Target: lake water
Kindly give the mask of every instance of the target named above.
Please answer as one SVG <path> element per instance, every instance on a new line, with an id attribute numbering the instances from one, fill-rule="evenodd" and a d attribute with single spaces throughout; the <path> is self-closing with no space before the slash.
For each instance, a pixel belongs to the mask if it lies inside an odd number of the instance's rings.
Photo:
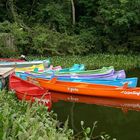
<path id="1" fill-rule="evenodd" d="M 53 109 L 58 115 L 58 119 L 63 122 L 67 120 L 68 117 L 69 119 L 70 128 L 74 129 L 75 133 L 82 131 L 80 122 L 84 120 L 84 126 L 87 127 L 92 127 L 94 122 L 97 121 L 97 126 L 94 131 L 93 133 L 93 137 L 98 135 L 102 132 L 105 132 L 111 136 L 111 138 L 115 138 L 118 140 L 140 140 L 140 134 L 139 136 L 140 128 L 140 101 L 130 100 L 113 99 L 92 97 L 80 96 L 76 95 L 64 94 L 56 93 L 52 93 L 52 97 L 54 102 L 53 105 Z M 127 72 L 126 71 L 127 77 L 138 77 L 140 78 L 140 73 L 139 69 L 135 69 Z M 138 82 L 138 86 L 140 86 L 140 80 Z"/>

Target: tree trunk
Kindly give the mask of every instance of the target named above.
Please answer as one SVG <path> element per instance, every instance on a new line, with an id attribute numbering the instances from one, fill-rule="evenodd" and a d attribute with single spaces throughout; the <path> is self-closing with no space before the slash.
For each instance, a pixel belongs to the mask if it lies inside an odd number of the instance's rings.
<path id="1" fill-rule="evenodd" d="M 15 47 L 15 41 L 13 36 L 9 33 L 1 33 L 0 36 L 0 41 L 4 48 L 5 47 L 11 49 L 15 51 L 16 50 Z"/>
<path id="2" fill-rule="evenodd" d="M 74 26 L 75 24 L 75 9 L 74 0 L 71 0 L 72 12 L 72 22 Z"/>

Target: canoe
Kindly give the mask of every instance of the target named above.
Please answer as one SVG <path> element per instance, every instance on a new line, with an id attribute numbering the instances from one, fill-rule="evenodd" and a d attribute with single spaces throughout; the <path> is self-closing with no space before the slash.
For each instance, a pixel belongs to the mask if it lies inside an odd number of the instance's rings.
<path id="1" fill-rule="evenodd" d="M 84 64 L 75 64 L 71 67 L 69 68 L 65 68 L 58 71 L 61 72 L 65 72 L 63 73 L 67 72 L 65 73 L 70 72 L 77 71 L 81 71 L 85 70 L 85 68 Z"/>
<path id="2" fill-rule="evenodd" d="M 40 65 L 33 65 L 29 67 L 19 67 L 15 69 L 16 72 L 20 72 L 29 71 L 34 71 L 36 69 L 40 70 L 44 70 L 44 68 L 43 64 L 38 64 Z"/>
<path id="3" fill-rule="evenodd" d="M 101 106 L 113 107 L 122 109 L 122 111 L 134 110 L 139 111 L 140 111 L 140 104 L 139 100 L 132 100 L 113 98 L 108 98 L 96 97 L 90 96 L 78 95 L 74 95 L 73 93 L 73 95 L 65 93 L 55 92 L 51 92 L 52 101 L 53 103 L 61 101 L 72 102 L 78 103 L 93 104 Z"/>
<path id="4" fill-rule="evenodd" d="M 70 71 L 66 72 L 60 71 L 55 72 L 55 75 L 59 75 L 62 74 L 60 75 L 65 74 L 63 75 L 70 74 L 98 74 L 96 73 L 100 74 L 98 73 L 103 74 L 105 74 L 113 71 L 114 73 L 114 67 L 112 66 L 108 67 L 104 67 L 100 69 L 92 70 L 85 70 L 87 71 L 82 70 L 78 71 L 80 70 Z"/>
<path id="5" fill-rule="evenodd" d="M 125 74 L 124 70 L 120 70 L 122 71 L 118 71 L 113 74 L 112 72 L 112 74 L 100 75 L 89 75 L 85 77 L 81 76 L 70 76 L 72 75 L 68 76 L 58 76 L 50 75 L 42 74 L 38 74 L 27 72 L 16 72 L 16 75 L 21 78 L 25 80 L 26 80 L 28 76 L 35 78 L 51 79 L 54 77 L 57 77 L 59 81 L 60 80 L 64 79 L 67 80 L 71 79 L 76 80 L 90 80 L 88 81 L 93 80 L 99 80 L 97 79 L 102 80 L 110 80 L 123 79 L 125 78 Z"/>
<path id="6" fill-rule="evenodd" d="M 18 59 L 14 58 L 0 58 L 0 63 L 1 61 L 4 62 L 24 62 L 25 60 Z"/>
<path id="7" fill-rule="evenodd" d="M 126 78 L 126 75 L 124 70 L 115 71 L 113 70 L 111 71 L 109 71 L 105 73 L 98 73 L 94 74 L 96 73 L 92 74 L 72 74 L 62 75 L 58 75 L 54 74 L 54 77 L 63 78 L 68 79 L 66 78 L 70 79 L 68 78 L 81 79 L 87 79 L 100 78 L 111 79 L 122 78 Z"/>
<path id="8" fill-rule="evenodd" d="M 0 63 L 0 67 L 28 67 L 34 65 L 42 64 L 43 63 L 44 64 L 45 63 L 49 65 L 50 64 L 50 60 L 48 59 L 49 60 L 44 60 L 32 61 L 18 62 L 2 62 Z"/>
<path id="9" fill-rule="evenodd" d="M 50 65 L 50 67 L 46 69 L 40 70 L 38 69 L 40 68 L 36 68 L 36 70 L 32 70 L 33 73 L 42 74 L 47 73 L 51 74 L 53 72 L 57 73 L 66 74 L 73 72 L 78 72 L 86 70 L 85 69 L 85 68 L 84 64 L 75 64 L 70 68 L 64 68 L 63 70 L 61 66 L 52 67 L 54 66 L 52 65 Z M 27 69 L 26 71 L 28 71 Z"/>
<path id="10" fill-rule="evenodd" d="M 39 78 L 52 79 L 54 77 L 50 75 L 51 76 L 47 76 L 43 74 L 33 74 L 29 72 L 15 72 L 15 75 L 19 77 L 24 80 L 28 79 L 26 78 L 28 77 Z"/>
<path id="11" fill-rule="evenodd" d="M 73 94 L 86 95 L 102 97 L 117 98 L 127 99 L 131 99 L 140 100 L 140 87 L 134 88 L 128 87 L 128 85 L 126 82 L 123 87 L 113 86 L 97 84 L 84 83 L 76 82 L 78 83 L 74 82 L 60 81 L 56 79 L 58 78 L 54 78 L 51 80 L 36 78 L 35 80 L 43 87 L 51 91 L 54 91 L 68 93 Z"/>
<path id="12" fill-rule="evenodd" d="M 30 83 L 27 81 L 25 81 L 18 77 L 13 74 L 11 74 L 9 78 L 9 89 L 15 92 L 16 95 L 19 100 L 23 100 L 30 101 L 34 102 L 36 100 L 41 103 L 42 103 L 50 109 L 51 107 L 51 96 L 49 92 L 47 92 L 49 91 L 32 83 Z"/>
<path id="13" fill-rule="evenodd" d="M 47 71 L 54 70 L 54 71 L 62 69 L 61 66 L 57 66 L 55 67 L 52 65 L 49 66 L 45 71 L 44 66 L 43 64 L 38 64 L 40 65 L 34 65 L 29 67 L 25 67 L 17 68 L 14 70 L 17 72 L 32 72 L 30 71 L 38 72 L 42 72 Z"/>
<path id="14" fill-rule="evenodd" d="M 90 83 L 99 84 L 110 85 L 119 86 L 123 86 L 125 82 L 126 84 L 126 82 L 128 83 L 128 87 L 136 87 L 137 85 L 138 79 L 137 77 L 131 78 L 125 78 L 117 79 L 119 78 L 113 79 L 112 77 L 112 79 L 108 77 L 108 79 L 106 78 L 107 79 L 103 78 L 95 78 L 89 79 L 91 78 L 85 79 L 81 79 L 73 78 L 57 77 L 59 81 L 60 80 L 64 81 L 79 82 L 83 82 Z M 52 79 L 53 77 L 52 75 L 52 77 L 44 75 L 35 74 L 29 73 L 20 73 L 16 72 L 16 75 L 21 78 L 25 80 L 27 79 L 27 77 L 39 78 L 48 79 Z"/>
<path id="15" fill-rule="evenodd" d="M 66 81 L 77 82 L 83 82 L 97 84 L 109 85 L 118 86 L 122 86 L 126 83 L 128 83 L 128 87 L 136 87 L 137 86 L 138 78 L 136 77 L 132 77 L 134 78 L 130 78 L 118 79 L 110 80 L 100 79 L 102 78 L 98 79 L 76 79 L 72 78 L 68 79 L 67 77 L 67 79 L 63 78 L 58 78 L 58 80 Z"/>
<path id="16" fill-rule="evenodd" d="M 79 70 L 71 71 L 67 72 L 57 71 L 54 72 L 55 76 L 58 76 L 65 75 L 63 76 L 67 75 L 71 75 L 69 74 L 74 75 L 85 75 L 94 74 L 92 75 L 101 74 L 105 74 L 114 73 L 114 67 L 112 66 L 108 67 L 104 67 L 100 69 L 92 70 L 85 70 L 87 71 L 83 70 Z M 52 74 L 52 71 L 48 71 L 48 72 L 45 73 L 47 74 Z M 44 71 L 43 73 L 41 72 L 33 72 L 39 74 L 44 74 Z"/>
<path id="17" fill-rule="evenodd" d="M 89 70 L 90 72 L 92 71 L 92 73 L 88 74 L 87 75 L 86 70 L 84 75 L 84 73 L 80 74 L 73 72 L 74 73 L 65 74 L 57 73 L 56 75 L 56 72 L 45 72 L 47 73 L 43 72 L 44 73 L 36 72 L 30 72 L 35 75 L 35 74 L 40 75 L 38 74 L 42 74 L 43 78 L 46 74 L 46 76 L 50 76 L 53 75 L 54 77 L 63 78 L 69 78 L 67 79 L 71 78 L 82 79 L 100 78 L 111 79 L 122 78 L 126 78 L 126 75 L 124 70 L 116 71 L 114 71 L 114 69 L 111 65 L 111 67 L 102 68 L 102 71 L 101 69 L 99 70 L 100 69 L 96 70 Z M 83 72 L 85 71 L 80 71 Z"/>

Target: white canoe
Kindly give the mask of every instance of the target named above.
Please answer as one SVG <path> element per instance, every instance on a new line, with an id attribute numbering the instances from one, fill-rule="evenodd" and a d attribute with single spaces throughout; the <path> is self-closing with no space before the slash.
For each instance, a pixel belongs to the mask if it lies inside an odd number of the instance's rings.
<path id="1" fill-rule="evenodd" d="M 46 65 L 49 65 L 50 64 L 50 60 L 48 58 L 47 60 L 43 60 L 31 61 L 17 62 L 0 62 L 0 67 L 28 67 L 34 65 L 42 64 L 42 63 Z"/>

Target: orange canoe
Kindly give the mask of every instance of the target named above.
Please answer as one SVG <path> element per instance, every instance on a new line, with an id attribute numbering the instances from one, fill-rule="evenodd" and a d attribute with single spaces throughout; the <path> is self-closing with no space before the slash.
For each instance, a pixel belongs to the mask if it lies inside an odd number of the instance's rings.
<path id="1" fill-rule="evenodd" d="M 124 111 L 125 109 L 125 111 L 132 110 L 140 111 L 140 101 L 138 100 L 121 99 L 117 98 L 111 98 L 95 97 L 91 96 L 77 95 L 76 94 L 74 95 L 69 94 L 65 93 L 55 92 L 51 92 L 52 102 L 64 101 L 69 102 L 83 103 L 88 104 L 95 104 L 97 105 L 111 107 L 120 108 Z"/>
<path id="2" fill-rule="evenodd" d="M 40 85 L 41 86 L 48 89 L 49 90 L 53 91 L 69 93 L 74 94 L 87 95 L 94 96 L 105 97 L 116 98 L 131 99 L 140 100 L 140 89 L 139 87 L 135 88 L 131 88 L 127 86 L 129 84 L 125 83 L 123 87 L 114 86 L 104 85 L 96 84 L 82 83 L 78 82 L 80 83 L 62 81 L 58 81 L 57 78 L 53 78 L 52 80 L 48 80 L 44 79 L 36 78 L 36 80 Z"/>
<path id="3" fill-rule="evenodd" d="M 51 96 L 47 89 L 40 87 L 34 84 L 27 81 L 23 80 L 22 79 L 18 77 L 13 74 L 11 76 L 10 74 L 9 81 L 9 89 L 13 91 L 15 91 L 15 93 L 18 99 L 21 100 L 31 101 L 34 102 L 35 100 L 39 102 L 44 104 L 44 105 L 48 107 L 49 111 L 51 107 Z"/>

